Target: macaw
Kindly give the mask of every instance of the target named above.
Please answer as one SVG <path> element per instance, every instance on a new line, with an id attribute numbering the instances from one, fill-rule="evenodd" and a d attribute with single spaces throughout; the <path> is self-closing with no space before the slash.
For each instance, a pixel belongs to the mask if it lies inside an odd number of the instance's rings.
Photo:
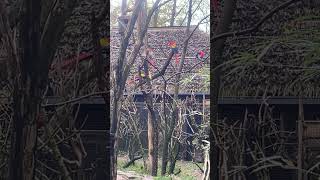
<path id="1" fill-rule="evenodd" d="M 109 38 L 105 37 L 103 38 L 101 38 L 100 41 L 100 45 L 103 47 L 105 47 L 109 45 L 110 43 L 110 42 Z"/>
<path id="2" fill-rule="evenodd" d="M 197 56 L 196 54 L 197 59 L 202 61 L 206 59 L 205 58 L 206 53 L 202 50 L 200 50 L 197 54 Z"/>
<path id="3" fill-rule="evenodd" d="M 140 75 L 143 79 L 145 76 L 145 75 L 144 71 L 142 71 L 141 70 Z"/>
<path id="4" fill-rule="evenodd" d="M 169 41 L 168 46 L 169 44 L 169 46 L 173 51 L 173 53 L 177 54 L 178 52 L 177 43 L 174 41 Z"/>

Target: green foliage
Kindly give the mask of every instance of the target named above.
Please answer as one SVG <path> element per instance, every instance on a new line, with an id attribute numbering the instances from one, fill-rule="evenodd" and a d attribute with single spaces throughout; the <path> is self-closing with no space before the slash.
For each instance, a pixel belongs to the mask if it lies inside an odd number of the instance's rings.
<path id="1" fill-rule="evenodd" d="M 126 163 L 126 162 L 122 160 L 118 160 L 117 167 L 118 165 L 118 169 L 125 171 L 133 171 L 139 174 L 148 174 L 148 173 L 145 169 L 144 171 L 143 164 L 141 163 L 136 163 L 132 165 L 127 168 L 123 168 L 123 167 Z"/>
<path id="2" fill-rule="evenodd" d="M 234 92 L 242 91 L 240 95 L 248 95 L 250 87 L 240 87 L 243 80 L 249 80 L 263 89 L 268 86 L 268 80 L 272 86 L 277 83 L 276 87 L 267 87 L 270 89 L 274 89 L 278 88 L 280 93 L 284 95 L 288 92 L 291 94 L 295 94 L 300 83 L 308 84 L 313 87 L 315 83 L 320 76 L 320 37 L 319 22 L 320 16 L 318 15 L 311 14 L 307 15 L 301 16 L 293 20 L 284 24 L 280 30 L 282 33 L 276 36 L 268 37 L 268 39 L 262 40 L 256 39 L 254 44 L 241 49 L 243 51 L 232 55 L 232 59 L 225 62 L 223 67 L 225 72 L 224 77 L 229 84 L 233 81 L 231 86 L 222 90 L 226 94 L 230 95 L 229 90 L 232 96 Z M 278 78 L 272 79 L 276 76 L 274 72 L 279 73 Z M 316 91 L 314 88 L 312 91 Z"/>
<path id="3" fill-rule="evenodd" d="M 196 165 L 189 161 L 177 161 L 176 168 L 174 172 L 175 173 L 179 172 L 179 168 L 181 171 L 178 175 L 174 176 L 160 176 L 161 168 L 161 165 L 159 164 L 158 174 L 159 176 L 158 176 L 153 179 L 160 180 L 170 180 L 175 179 L 190 180 L 194 180 L 198 179 L 195 176 L 195 172 L 199 171 L 198 167 Z M 148 175 L 148 172 L 143 170 L 143 164 L 141 160 L 136 161 L 135 164 L 127 168 L 122 168 L 126 163 L 126 161 L 122 158 L 118 158 L 118 164 L 117 162 L 118 169 L 120 169 L 122 171 L 133 171 L 140 175 Z M 203 165 L 203 163 L 198 163 L 198 164 L 201 168 Z"/>
<path id="4" fill-rule="evenodd" d="M 172 180 L 176 179 L 187 180 L 196 180 L 196 178 L 191 176 L 181 176 L 174 178 L 165 176 L 161 176 L 159 177 L 155 177 L 154 180 Z"/>
<path id="5" fill-rule="evenodd" d="M 181 85 L 187 88 L 184 89 L 188 89 L 194 92 L 208 92 L 210 87 L 210 68 L 207 66 L 203 66 L 202 68 L 198 70 L 199 71 L 194 73 L 188 74 L 188 73 L 184 75 L 183 79 L 181 81 Z M 192 90 L 193 85 L 195 85 L 197 86 L 193 89 Z"/>
<path id="6" fill-rule="evenodd" d="M 316 63 L 319 63 L 320 51 L 320 43 L 318 43 L 310 42 L 310 43 L 306 45 L 309 46 L 308 51 L 305 56 L 305 58 L 304 65 L 308 66 L 312 65 Z"/>
<path id="7" fill-rule="evenodd" d="M 299 16 L 301 17 L 296 18 L 296 21 L 300 21 L 313 20 L 320 20 L 320 16 L 318 15 L 308 14 L 310 15 Z"/>
<path id="8" fill-rule="evenodd" d="M 172 180 L 172 178 L 170 177 L 160 176 L 162 177 L 155 177 L 154 180 Z"/>

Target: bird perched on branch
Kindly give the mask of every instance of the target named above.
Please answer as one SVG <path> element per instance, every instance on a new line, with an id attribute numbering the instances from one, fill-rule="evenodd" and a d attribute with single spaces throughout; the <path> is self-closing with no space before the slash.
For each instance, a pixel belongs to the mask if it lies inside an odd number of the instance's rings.
<path id="1" fill-rule="evenodd" d="M 169 46 L 176 55 L 178 52 L 177 44 L 176 41 L 169 41 L 168 46 L 169 44 Z"/>
<path id="2" fill-rule="evenodd" d="M 170 41 L 169 42 L 168 44 L 171 49 L 175 55 L 175 62 L 178 66 L 179 63 L 179 60 L 178 49 L 176 41 L 172 41 L 174 40 Z"/>
<path id="3" fill-rule="evenodd" d="M 110 42 L 109 38 L 105 37 L 104 37 L 100 39 L 100 45 L 103 47 L 105 47 L 109 46 Z"/>
<path id="4" fill-rule="evenodd" d="M 205 55 L 206 57 L 206 53 L 202 50 L 201 50 L 197 53 L 196 58 L 199 60 L 203 61 L 206 59 Z"/>

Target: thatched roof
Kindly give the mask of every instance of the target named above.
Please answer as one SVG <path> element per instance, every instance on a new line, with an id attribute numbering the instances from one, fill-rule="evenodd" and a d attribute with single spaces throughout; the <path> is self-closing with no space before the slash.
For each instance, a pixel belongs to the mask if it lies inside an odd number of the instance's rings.
<path id="1" fill-rule="evenodd" d="M 293 5 L 286 9 L 281 11 L 273 16 L 270 20 L 266 21 L 258 33 L 243 36 L 228 38 L 224 54 L 224 60 L 231 62 L 224 69 L 221 91 L 221 96 L 250 96 L 261 95 L 266 89 L 269 95 L 297 95 L 299 91 L 299 86 L 302 85 L 306 96 L 318 96 L 320 88 L 318 83 L 319 75 L 319 44 L 320 14 L 318 6 L 315 4 L 320 1 L 314 1 L 314 7 L 304 5 L 305 1 Z M 89 31 L 91 22 L 90 20 L 92 11 L 99 13 L 103 7 L 103 0 L 93 0 L 91 1 L 81 1 L 79 6 L 75 9 L 71 18 L 67 23 L 65 31 L 61 39 L 59 47 L 56 53 L 56 61 L 64 59 L 82 51 L 92 51 L 92 47 L 91 36 Z M 236 13 L 234 17 L 234 22 L 232 26 L 232 30 L 244 29 L 250 27 L 258 21 L 273 8 L 282 3 L 277 0 L 266 1 L 256 0 L 249 0 L 247 1 L 238 1 Z M 150 28 L 148 34 L 150 45 L 155 49 L 161 49 L 164 42 L 168 40 L 161 37 L 165 36 L 178 38 L 178 44 L 181 43 L 184 36 L 184 27 L 164 27 L 162 28 Z M 193 38 L 192 36 L 187 56 L 190 57 L 186 62 L 191 64 L 184 67 L 188 68 L 195 62 L 193 58 L 197 49 L 209 46 L 209 36 L 198 30 Z M 187 75 L 193 77 L 190 82 L 187 79 L 183 90 L 189 91 L 193 87 L 200 89 L 197 85 L 203 79 L 195 74 L 200 68 Z M 118 39 L 112 36 L 117 36 L 117 30 L 112 28 L 111 34 L 111 58 L 113 63 L 117 53 Z M 165 57 L 162 53 L 156 52 L 156 62 L 160 65 Z M 101 35 L 108 34 L 106 20 L 100 29 Z M 0 47 L 0 61 L 5 61 L 5 55 Z M 167 72 L 174 72 L 174 62 Z M 168 53 L 169 48 L 164 48 L 165 53 Z M 133 67 L 133 75 L 137 67 Z M 160 82 L 155 82 L 155 84 L 160 84 Z M 303 66 L 308 68 L 299 68 Z"/>
<path id="2" fill-rule="evenodd" d="M 151 73 L 155 73 L 159 71 L 169 55 L 171 50 L 169 46 L 168 47 L 168 42 L 173 40 L 177 42 L 178 52 L 179 50 L 178 57 L 180 61 L 183 47 L 183 43 L 187 36 L 185 32 L 187 27 L 182 26 L 178 27 L 176 26 L 174 27 L 150 27 L 147 34 L 148 42 L 148 48 L 152 50 L 152 60 L 155 66 Z M 182 92 L 190 92 L 191 88 L 192 88 L 196 91 L 200 92 L 201 90 L 199 86 L 203 86 L 203 81 L 200 76 L 196 77 L 200 69 L 205 66 L 209 67 L 209 58 L 203 63 L 196 57 L 197 53 L 202 49 L 209 56 L 210 51 L 209 42 L 209 34 L 207 34 L 198 29 L 196 29 L 194 33 L 190 38 L 187 50 L 185 62 L 183 70 L 187 72 L 184 72 L 182 77 L 188 77 L 192 75 L 195 76 L 192 81 L 182 88 Z M 115 66 L 118 57 L 120 45 L 120 35 L 117 28 L 111 28 L 111 44 L 110 48 L 111 54 L 111 66 Z M 133 81 L 134 77 L 138 72 L 138 66 L 141 65 L 141 57 L 139 56 L 132 68 L 132 72 L 128 80 L 128 90 L 136 84 Z M 178 71 L 177 70 L 176 58 L 174 57 L 171 62 L 166 72 L 165 77 L 168 78 Z M 129 56 L 134 44 L 134 39 L 137 37 L 136 34 L 131 38 L 130 44 L 127 51 L 127 56 Z M 159 78 L 153 82 L 153 85 L 162 88 L 163 84 L 162 78 Z M 197 27 L 193 26 L 190 29 L 190 33 Z M 170 84 L 174 79 L 173 77 L 169 82 L 169 90 L 170 88 Z M 141 48 L 140 54 L 143 56 L 143 48 Z"/>

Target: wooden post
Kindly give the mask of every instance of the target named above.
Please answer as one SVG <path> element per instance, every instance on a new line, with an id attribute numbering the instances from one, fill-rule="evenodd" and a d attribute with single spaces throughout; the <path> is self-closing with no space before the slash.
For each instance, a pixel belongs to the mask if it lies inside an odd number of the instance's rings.
<path id="1" fill-rule="evenodd" d="M 285 125 L 285 121 L 284 123 L 285 117 L 284 119 L 285 115 L 285 112 L 280 112 L 280 118 L 279 119 L 280 123 L 279 121 L 280 125 L 280 129 L 281 133 L 280 131 L 281 140 L 283 140 L 285 133 L 284 135 L 285 128 L 286 130 Z"/>
<path id="2" fill-rule="evenodd" d="M 303 131 L 304 115 L 303 104 L 301 96 L 299 98 L 299 113 L 297 133 L 298 139 L 298 155 L 297 159 L 298 171 L 298 180 L 303 180 L 303 170 L 302 172 L 303 164 Z"/>

